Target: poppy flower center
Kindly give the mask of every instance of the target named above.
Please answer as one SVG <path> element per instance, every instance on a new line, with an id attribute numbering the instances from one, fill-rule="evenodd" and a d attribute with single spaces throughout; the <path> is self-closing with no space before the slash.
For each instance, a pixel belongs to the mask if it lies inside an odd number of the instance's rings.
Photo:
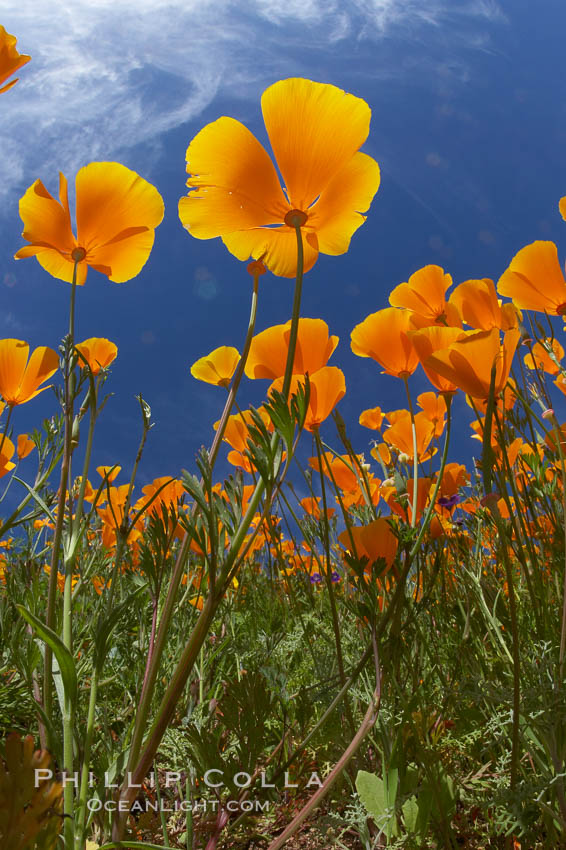
<path id="1" fill-rule="evenodd" d="M 71 257 L 74 262 L 79 262 L 85 259 L 86 255 L 86 250 L 83 248 L 78 246 L 74 248 L 71 254 Z"/>
<path id="2" fill-rule="evenodd" d="M 284 223 L 288 226 L 293 228 L 297 227 L 301 227 L 305 224 L 308 219 L 308 215 L 304 211 L 296 209 L 292 209 L 287 212 L 284 219 Z"/>
<path id="3" fill-rule="evenodd" d="M 562 316 L 566 315 L 566 302 L 562 304 L 558 305 L 557 310 L 556 308 L 557 315 Z"/>

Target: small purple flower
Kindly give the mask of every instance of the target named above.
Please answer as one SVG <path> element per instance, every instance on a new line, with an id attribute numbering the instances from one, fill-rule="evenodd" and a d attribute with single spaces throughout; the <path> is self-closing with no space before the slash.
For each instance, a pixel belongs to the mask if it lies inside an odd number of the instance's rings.
<path id="1" fill-rule="evenodd" d="M 316 572 L 310 575 L 310 582 L 313 584 L 317 584 L 321 582 L 322 578 L 319 572 Z"/>
<path id="2" fill-rule="evenodd" d="M 443 496 L 438 499 L 438 503 L 441 507 L 448 508 L 452 508 L 460 502 L 460 498 L 456 493 L 452 496 Z"/>
<path id="3" fill-rule="evenodd" d="M 331 575 L 331 581 L 334 583 L 340 581 L 340 575 L 337 571 L 333 571 Z"/>

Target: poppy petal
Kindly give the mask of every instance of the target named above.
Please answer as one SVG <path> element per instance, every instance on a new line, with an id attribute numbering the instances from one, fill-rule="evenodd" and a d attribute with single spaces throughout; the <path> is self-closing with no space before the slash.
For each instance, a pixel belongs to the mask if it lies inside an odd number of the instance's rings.
<path id="1" fill-rule="evenodd" d="M 4 339 L 0 341 L 0 394 L 6 403 L 9 404 L 16 402 L 29 354 L 29 345 L 24 341 L 13 339 Z"/>
<path id="2" fill-rule="evenodd" d="M 562 198 L 561 198 L 559 202 L 559 209 L 561 214 L 564 220 L 565 219 L 566 221 L 566 196 Z"/>
<path id="3" fill-rule="evenodd" d="M 118 235 L 131 228 L 153 231 L 161 222 L 164 212 L 163 200 L 156 188 L 133 171 L 116 162 L 94 162 L 80 169 L 76 177 L 77 234 L 79 244 L 87 250 L 94 263 L 106 262 L 98 258 L 98 251 L 113 242 Z M 138 258 L 135 265 L 141 269 Z M 120 239 L 123 244 L 128 239 Z"/>
<path id="4" fill-rule="evenodd" d="M 33 351 L 27 364 L 19 390 L 20 404 L 33 398 L 48 387 L 38 388 L 40 384 L 49 379 L 57 370 L 59 366 L 59 357 L 55 351 L 47 347 L 38 347 Z"/>
<path id="5" fill-rule="evenodd" d="M 499 294 L 510 297 L 519 309 L 530 309 L 557 315 L 557 309 L 566 305 L 566 282 L 558 258 L 557 247 L 552 241 L 538 241 L 528 244 L 516 254 L 508 267 L 499 280 L 497 288 Z"/>
<path id="6" fill-rule="evenodd" d="M 179 201 L 179 214 L 182 224 L 196 238 L 206 239 L 254 227 L 282 222 L 289 207 L 284 195 L 274 166 L 267 152 L 255 137 L 241 122 L 225 116 L 205 126 L 193 139 L 186 152 L 188 178 L 187 185 L 192 191 Z"/>
<path id="7" fill-rule="evenodd" d="M 305 211 L 327 187 L 332 179 L 349 161 L 368 137 L 371 111 L 365 101 L 334 86 L 297 78 L 278 81 L 264 92 L 261 100 L 263 116 L 271 145 L 285 184 L 290 203 L 295 208 Z"/>
<path id="8" fill-rule="evenodd" d="M 307 227 L 312 226 L 317 233 L 320 252 L 330 255 L 344 254 L 348 250 L 352 234 L 365 222 L 365 216 L 360 214 L 368 210 L 380 184 L 380 171 L 378 163 L 368 155 L 358 152 L 344 165 L 330 181 L 318 200 L 310 209 Z"/>
<path id="9" fill-rule="evenodd" d="M 73 278 L 74 264 L 72 260 L 66 258 L 55 249 L 44 249 L 37 252 L 36 256 L 39 263 L 51 276 L 66 282 L 71 283 Z M 77 285 L 84 285 L 87 275 L 88 268 L 86 262 L 82 261 L 77 264 L 76 281 Z"/>
<path id="10" fill-rule="evenodd" d="M 269 228 L 259 227 L 222 236 L 222 240 L 229 251 L 240 260 L 244 261 L 250 258 L 257 260 L 261 259 L 274 275 L 285 277 L 295 277 L 297 269 L 297 240 L 295 231 L 286 226 L 275 228 Z M 316 234 L 306 233 L 303 239 L 304 263 L 304 273 L 312 268 L 318 257 L 318 250 Z"/>
<path id="11" fill-rule="evenodd" d="M 56 200 L 48 191 L 39 178 L 28 189 L 19 202 L 19 212 L 24 224 L 23 238 L 32 243 L 51 247 L 58 251 L 70 254 L 76 245 L 67 208 Z M 64 187 L 64 177 L 60 174 L 60 190 L 61 194 Z"/>

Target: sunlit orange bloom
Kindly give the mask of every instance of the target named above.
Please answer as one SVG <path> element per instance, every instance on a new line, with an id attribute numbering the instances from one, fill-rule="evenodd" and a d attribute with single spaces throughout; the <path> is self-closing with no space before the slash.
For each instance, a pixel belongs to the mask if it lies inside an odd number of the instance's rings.
<path id="1" fill-rule="evenodd" d="M 346 391 L 345 376 L 339 368 L 326 366 L 313 373 L 309 378 L 310 396 L 304 426 L 306 430 L 311 432 L 317 430 L 330 414 L 334 408 L 343 397 Z M 298 386 L 304 384 L 304 378 L 299 375 L 294 375 L 290 387 L 290 395 L 296 394 Z M 270 392 L 274 389 L 281 392 L 284 378 L 279 378 L 270 386 Z"/>
<path id="2" fill-rule="evenodd" d="M 322 456 L 322 471 L 330 480 L 334 479 L 338 488 L 346 492 L 355 491 L 358 487 L 358 480 L 359 470 L 349 455 L 336 456 L 330 452 L 324 452 Z M 309 465 L 320 473 L 320 467 L 317 456 L 309 459 Z M 358 455 L 358 460 L 363 464 L 363 456 Z M 329 466 L 332 478 L 327 470 Z"/>
<path id="3" fill-rule="evenodd" d="M 417 398 L 417 402 L 427 417 L 435 426 L 434 436 L 439 438 L 442 434 L 445 426 L 445 416 L 447 408 L 445 399 L 443 395 L 430 391 L 420 394 Z"/>
<path id="4" fill-rule="evenodd" d="M 550 356 L 547 350 L 540 342 L 536 342 L 533 346 L 532 351 L 525 355 L 524 360 L 525 366 L 530 369 L 535 369 L 535 363 L 537 368 L 551 375 L 557 376 L 560 372 L 560 368 Z M 556 360 L 561 361 L 564 356 L 564 349 L 557 339 L 551 340 L 546 341 L 553 351 Z"/>
<path id="5" fill-rule="evenodd" d="M 2 85 L 9 77 L 29 61 L 31 57 L 28 55 L 18 53 L 16 46 L 17 40 L 15 36 L 9 34 L 4 27 L 0 25 L 0 93 L 5 92 L 18 82 L 18 78 L 14 79 L 5 85 Z"/>
<path id="6" fill-rule="evenodd" d="M 320 506 L 320 498 L 316 497 L 308 497 L 301 499 L 300 503 L 306 514 L 313 516 L 316 520 L 320 519 L 322 512 Z M 327 508 L 327 517 L 330 518 L 335 514 L 335 509 L 331 508 Z"/>
<path id="7" fill-rule="evenodd" d="M 55 200 L 40 180 L 36 180 L 20 200 L 20 215 L 24 223 L 23 238 L 30 243 L 16 252 L 15 259 L 35 256 L 44 269 L 54 277 L 67 282 L 72 282 L 75 261 L 78 260 L 76 278 L 77 284 L 84 285 L 89 266 L 118 283 L 128 281 L 139 273 L 147 260 L 153 246 L 155 230 L 163 218 L 164 206 L 159 191 L 135 172 L 116 162 L 94 162 L 80 169 L 76 177 L 76 208 L 77 238 L 73 234 L 68 200 L 67 181 L 63 174 L 59 174 L 59 201 Z"/>
<path id="8" fill-rule="evenodd" d="M 109 483 L 112 483 L 116 478 L 121 470 L 121 466 L 115 465 L 113 466 L 100 466 L 96 468 L 97 473 Z"/>
<path id="9" fill-rule="evenodd" d="M 243 411 L 239 413 L 229 416 L 223 437 L 223 441 L 229 444 L 234 450 L 228 454 L 227 458 L 230 463 L 243 469 L 248 472 L 252 472 L 252 466 L 248 457 L 244 454 L 247 448 L 247 442 L 250 437 L 249 432 L 249 426 L 254 427 L 252 415 L 250 411 Z M 259 408 L 258 412 L 267 429 L 272 432 L 273 426 L 267 412 L 264 408 Z M 220 419 L 213 426 L 216 431 L 220 423 Z"/>
<path id="10" fill-rule="evenodd" d="M 465 466 L 458 463 L 452 462 L 445 465 L 439 492 L 439 496 L 444 497 L 450 497 L 456 495 L 461 487 L 466 486 L 469 482 L 470 476 Z"/>
<path id="11" fill-rule="evenodd" d="M 27 434 L 20 434 L 17 439 L 17 455 L 20 460 L 25 458 L 32 452 L 35 447 L 35 443 L 30 439 Z"/>
<path id="12" fill-rule="evenodd" d="M 303 234 L 305 271 L 313 266 L 320 253 L 336 255 L 346 253 L 353 234 L 363 222 L 380 182 L 379 167 L 373 159 L 359 150 L 367 138 L 371 112 L 366 102 L 331 85 L 296 78 L 276 82 L 262 94 L 262 111 L 271 146 L 286 188 L 282 189 L 277 172 L 267 152 L 248 129 L 234 118 L 222 117 L 203 128 L 190 143 L 186 153 L 189 193 L 179 201 L 179 216 L 184 227 L 194 236 L 201 239 L 221 237 L 228 250 L 240 260 L 259 259 L 277 276 L 294 277 L 297 265 L 297 246 L 295 228 L 288 223 L 287 214 L 296 211 L 304 214 Z"/>
<path id="13" fill-rule="evenodd" d="M 430 365 L 430 357 L 436 352 L 446 349 L 455 341 L 465 336 L 465 332 L 456 327 L 446 327 L 430 326 L 417 331 L 409 332 L 409 336 L 425 373 L 432 384 L 439 392 L 455 392 L 458 388 L 457 383 L 440 374 Z"/>
<path id="14" fill-rule="evenodd" d="M 99 576 L 94 576 L 92 579 L 92 583 L 96 593 L 100 596 L 104 590 L 110 587 L 112 583 L 111 577 L 105 579 Z"/>
<path id="15" fill-rule="evenodd" d="M 337 536 L 340 543 L 357 558 L 365 557 L 371 565 L 381 558 L 385 560 L 387 568 L 391 567 L 394 562 L 398 547 L 398 541 L 391 527 L 391 522 L 383 516 L 362 527 L 352 527 L 350 531 L 346 530 Z"/>
<path id="16" fill-rule="evenodd" d="M 178 503 L 183 497 L 185 493 L 184 487 L 180 481 L 169 476 L 156 478 L 155 480 L 142 488 L 143 497 L 138 500 L 134 506 L 136 512 L 145 508 L 151 498 L 155 498 L 146 510 L 150 514 L 161 517 L 164 522 L 168 524 L 171 512 L 175 513 L 178 507 Z M 176 536 L 182 537 L 183 530 L 179 523 L 175 529 L 171 529 L 167 524 L 168 533 L 175 531 Z"/>
<path id="17" fill-rule="evenodd" d="M 381 498 L 381 480 L 366 469 L 366 473 L 364 477 L 360 477 L 360 481 L 353 490 L 343 492 L 341 497 L 344 508 L 348 509 L 365 505 L 370 504 L 377 506 Z"/>
<path id="18" fill-rule="evenodd" d="M 386 374 L 403 378 L 410 376 L 416 370 L 418 363 L 418 358 L 408 334 L 413 329 L 410 311 L 389 307 L 372 314 L 354 328 L 351 334 L 351 348 L 354 353 L 363 357 L 370 357 L 375 360 L 383 367 Z"/>
<path id="19" fill-rule="evenodd" d="M 11 460 L 14 454 L 15 450 L 14 444 L 12 442 L 7 436 L 0 436 L 0 442 L 2 446 L 0 450 L 0 478 L 2 477 L 10 471 L 15 468 L 15 464 Z"/>
<path id="20" fill-rule="evenodd" d="M 5 403 L 11 406 L 22 404 L 32 399 L 48 387 L 37 388 L 57 371 L 59 364 L 59 359 L 55 351 L 47 347 L 39 347 L 34 350 L 28 360 L 29 346 L 26 342 L 15 339 L 0 340 L 0 393 Z"/>
<path id="21" fill-rule="evenodd" d="M 65 574 L 58 572 L 57 577 L 57 585 L 60 592 L 63 592 L 65 587 Z M 71 584 L 73 590 L 79 579 L 79 575 L 73 574 L 71 580 Z M 43 567 L 44 572 L 50 577 L 51 571 L 51 567 L 49 564 L 45 564 Z"/>
<path id="22" fill-rule="evenodd" d="M 82 356 L 77 359 L 81 369 L 85 367 L 85 360 L 93 375 L 98 375 L 101 370 L 107 368 L 116 358 L 118 349 L 114 343 L 104 338 L 90 338 L 75 346 Z"/>
<path id="23" fill-rule="evenodd" d="M 560 374 L 554 382 L 554 385 L 566 396 L 566 375 Z"/>
<path id="24" fill-rule="evenodd" d="M 566 196 L 560 199 L 559 204 L 559 210 L 564 220 L 565 219 L 566 221 Z"/>
<path id="25" fill-rule="evenodd" d="M 388 444 L 394 446 L 398 451 L 407 456 L 408 460 L 413 460 L 414 456 L 412 425 L 411 416 L 409 410 L 402 410 L 395 418 L 395 422 L 383 432 L 383 438 Z M 414 416 L 417 447 L 417 457 L 421 460 L 425 460 L 431 457 L 438 449 L 426 452 L 434 436 L 435 426 L 423 411 Z"/>
<path id="26" fill-rule="evenodd" d="M 265 378 L 273 380 L 284 376 L 288 352 L 291 324 L 289 320 L 286 324 L 273 326 L 253 337 L 244 373 L 250 378 Z M 307 373 L 312 374 L 327 365 L 329 359 L 338 344 L 339 338 L 329 334 L 328 325 L 322 319 L 300 318 L 299 322 L 293 370 L 293 374 L 303 375 Z"/>
<path id="27" fill-rule="evenodd" d="M 392 292 L 389 298 L 389 303 L 394 307 L 405 308 L 412 313 L 413 326 L 418 328 L 436 324 L 461 327 L 462 323 L 458 309 L 453 303 L 446 301 L 445 293 L 452 284 L 452 279 L 449 274 L 445 274 L 443 269 L 436 265 L 427 265 L 411 275 L 408 282 L 399 284 Z"/>
<path id="28" fill-rule="evenodd" d="M 495 286 L 491 279 L 467 280 L 455 288 L 450 297 L 450 303 L 455 305 L 465 323 L 475 329 L 488 330 L 495 328 L 503 330 L 510 330 L 518 327 L 518 319 L 516 307 L 512 303 L 502 304 L 497 297 Z"/>
<path id="29" fill-rule="evenodd" d="M 215 385 L 219 386 L 228 387 L 240 360 L 240 355 L 237 349 L 233 347 L 221 346 L 195 362 L 190 369 L 191 374 L 195 379 Z"/>
<path id="30" fill-rule="evenodd" d="M 502 391 L 496 399 L 496 408 L 501 418 L 505 418 L 505 412 L 511 410 L 514 406 L 517 400 L 517 396 L 515 390 L 516 386 L 514 380 L 510 377 L 507 382 Z M 485 414 L 487 410 L 487 399 L 471 398 L 466 395 L 466 401 L 469 407 L 478 412 Z"/>
<path id="31" fill-rule="evenodd" d="M 85 486 L 84 500 L 90 503 L 94 501 L 96 494 L 89 480 L 87 478 Z M 78 497 L 79 492 L 82 481 L 82 476 L 78 476 L 76 477 L 73 489 L 73 494 Z M 104 493 L 100 501 L 104 501 L 105 499 Z"/>
<path id="32" fill-rule="evenodd" d="M 389 506 L 391 510 L 400 516 L 408 523 L 412 523 L 413 485 L 413 479 L 411 478 L 406 481 L 406 493 L 399 497 L 394 486 L 382 488 L 382 496 Z M 420 519 L 429 500 L 431 484 L 431 479 L 423 477 L 418 479 L 417 484 L 417 499 L 416 522 Z"/>
<path id="33" fill-rule="evenodd" d="M 359 424 L 372 430 L 380 430 L 383 422 L 383 414 L 380 407 L 375 407 L 375 408 L 364 410 L 359 417 Z"/>
<path id="34" fill-rule="evenodd" d="M 529 309 L 555 315 L 566 315 L 566 281 L 559 262 L 556 245 L 549 241 L 535 241 L 522 249 L 515 255 L 508 268 L 500 278 L 497 287 L 499 294 L 512 298 L 514 304 L 521 309 Z"/>
<path id="35" fill-rule="evenodd" d="M 496 366 L 494 387 L 496 396 L 502 392 L 508 379 L 513 357 L 520 335 L 517 329 L 505 333 L 502 346 L 497 328 L 490 331 L 467 332 L 465 337 L 454 342 L 450 346 L 431 355 L 426 360 L 427 366 L 447 379 L 473 398 L 486 399 L 489 395 L 492 366 Z"/>
<path id="36" fill-rule="evenodd" d="M 391 461 L 391 453 L 389 447 L 384 443 L 382 443 L 377 445 L 371 450 L 371 454 L 376 460 L 380 461 L 387 466 Z"/>

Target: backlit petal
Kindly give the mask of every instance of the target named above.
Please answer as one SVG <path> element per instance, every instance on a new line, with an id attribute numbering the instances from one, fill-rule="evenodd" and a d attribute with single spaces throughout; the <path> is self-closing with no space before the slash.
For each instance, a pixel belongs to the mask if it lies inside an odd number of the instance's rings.
<path id="1" fill-rule="evenodd" d="M 275 168 L 267 152 L 250 131 L 236 119 L 223 117 L 203 128 L 191 142 L 186 152 L 189 194 L 179 201 L 179 215 L 182 223 L 193 236 L 203 239 L 215 237 L 263 225 L 282 223 L 289 206 L 281 188 Z"/>
<path id="2" fill-rule="evenodd" d="M 358 152 L 335 175 L 321 194 L 320 198 L 309 211 L 307 227 L 313 227 L 317 234 L 319 243 L 319 250 L 323 253 L 331 255 L 343 254 L 348 250 L 352 234 L 365 222 L 365 216 L 361 214 L 368 210 L 380 183 L 380 170 L 377 162 L 368 155 Z"/>
<path id="3" fill-rule="evenodd" d="M 19 211 L 24 225 L 23 238 L 35 245 L 50 247 L 70 255 L 76 244 L 71 228 L 71 224 L 67 208 L 56 200 L 48 191 L 39 178 L 27 190 L 19 203 Z M 66 187 L 65 178 L 60 174 L 60 192 L 63 194 Z"/>
<path id="4" fill-rule="evenodd" d="M 334 86 L 297 78 L 278 81 L 264 92 L 261 100 L 264 119 L 271 145 L 285 184 L 291 205 L 305 211 L 327 187 L 334 176 L 345 166 L 366 140 L 369 130 L 371 111 L 366 102 Z"/>
<path id="5" fill-rule="evenodd" d="M 154 243 L 155 231 L 151 229 L 145 229 L 142 231 L 109 243 L 104 246 L 89 251 L 87 255 L 88 265 L 106 275 L 113 282 L 120 283 L 130 280 L 138 274 L 146 263 Z"/>
<path id="6" fill-rule="evenodd" d="M 419 361 L 416 353 L 407 333 L 411 328 L 410 322 L 411 316 L 410 312 L 389 307 L 372 314 L 354 328 L 351 334 L 351 347 L 353 352 L 360 356 L 372 358 L 382 365 L 387 374 L 400 377 L 406 377 L 415 371 Z"/>
<path id="7" fill-rule="evenodd" d="M 515 305 L 521 309 L 529 309 L 557 314 L 558 309 L 566 305 L 566 281 L 559 262 L 556 245 L 549 241 L 536 241 L 522 249 L 515 255 L 510 264 L 499 280 L 497 289 L 500 294 L 512 298 Z"/>
<path id="8" fill-rule="evenodd" d="M 285 277 L 295 277 L 297 268 L 297 243 L 295 230 L 284 226 L 276 228 L 268 228 L 260 227 L 249 230 L 236 232 L 222 237 L 223 242 L 229 251 L 240 260 L 244 261 L 251 258 L 256 260 L 260 259 L 275 275 Z M 304 261 L 304 272 L 310 270 L 318 258 L 318 252 L 316 235 L 308 232 L 303 239 Z"/>
<path id="9" fill-rule="evenodd" d="M 191 366 L 190 371 L 192 376 L 197 379 L 215 385 L 224 386 L 228 386 L 240 360 L 240 355 L 237 349 L 233 347 L 221 346 L 198 360 Z"/>
<path id="10" fill-rule="evenodd" d="M 73 278 L 74 263 L 71 259 L 67 259 L 54 249 L 44 249 L 36 254 L 37 259 L 41 266 L 53 277 L 71 283 Z M 77 285 L 83 285 L 86 279 L 88 269 L 86 261 L 82 261 L 77 264 L 76 281 Z"/>
<path id="11" fill-rule="evenodd" d="M 30 400 L 48 387 L 39 388 L 40 384 L 47 380 L 57 371 L 59 364 L 59 358 L 56 352 L 47 347 L 38 347 L 32 352 L 23 377 L 18 394 L 21 403 Z"/>
<path id="12" fill-rule="evenodd" d="M 273 380 L 284 376 L 288 351 L 291 321 L 283 325 L 273 326 L 253 337 L 244 373 L 250 378 L 265 378 Z M 320 319 L 300 318 L 299 323 L 293 369 L 293 374 L 312 374 L 326 365 L 338 342 L 338 337 L 329 335 L 327 323 Z"/>
<path id="13" fill-rule="evenodd" d="M 9 404 L 17 403 L 19 389 L 24 373 L 27 362 L 29 351 L 29 345 L 24 341 L 13 339 L 4 339 L 0 341 L 0 394 L 5 402 Z"/>
<path id="14" fill-rule="evenodd" d="M 566 196 L 562 198 L 561 198 L 559 202 L 559 209 L 562 216 L 566 221 Z"/>
<path id="15" fill-rule="evenodd" d="M 126 242 L 134 253 L 141 250 L 142 242 L 148 255 L 153 243 L 141 230 L 153 231 L 162 220 L 164 211 L 163 201 L 156 188 L 133 171 L 116 162 L 94 162 L 80 169 L 76 177 L 77 234 L 79 244 L 87 250 L 93 265 L 107 262 L 101 256 L 107 257 L 100 249 L 112 242 L 122 255 Z M 138 256 L 132 266 L 141 267 Z M 130 235 L 131 227 L 139 232 Z M 123 265 L 123 258 L 116 262 Z"/>
<path id="16" fill-rule="evenodd" d="M 17 70 L 27 63 L 31 58 L 29 55 L 19 54 L 16 48 L 17 38 L 6 31 L 4 27 L 0 25 L 0 84 L 2 83 Z M 0 88 L 0 93 L 5 92 L 17 82 L 17 78 Z"/>

